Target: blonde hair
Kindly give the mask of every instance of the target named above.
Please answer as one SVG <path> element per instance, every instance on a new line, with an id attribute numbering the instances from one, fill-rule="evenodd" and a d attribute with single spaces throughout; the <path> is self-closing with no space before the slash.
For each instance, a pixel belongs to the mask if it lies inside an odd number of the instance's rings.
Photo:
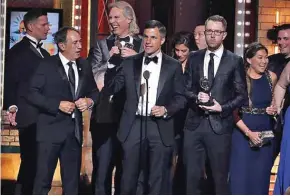
<path id="1" fill-rule="evenodd" d="M 109 4 L 108 9 L 110 10 L 115 7 L 116 8 L 121 9 L 123 13 L 124 17 L 131 20 L 131 23 L 129 25 L 129 33 L 133 35 L 139 34 L 139 26 L 137 25 L 136 16 L 134 10 L 130 4 L 124 1 L 117 1 L 119 2 L 114 2 Z"/>

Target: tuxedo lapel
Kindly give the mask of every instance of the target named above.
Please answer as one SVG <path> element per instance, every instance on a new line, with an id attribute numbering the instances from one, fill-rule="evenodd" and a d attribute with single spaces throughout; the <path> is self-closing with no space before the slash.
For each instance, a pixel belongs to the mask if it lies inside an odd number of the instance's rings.
<path id="1" fill-rule="evenodd" d="M 134 61 L 134 66 L 133 64 L 134 72 L 134 76 L 135 84 L 137 86 L 135 86 L 138 99 L 140 96 L 140 91 L 141 79 L 142 63 L 143 58 L 144 54 L 145 53 L 141 53 Z"/>
<path id="2" fill-rule="evenodd" d="M 114 36 L 110 36 L 106 39 L 108 50 L 109 52 L 111 49 L 115 44 L 115 37 Z"/>
<path id="3" fill-rule="evenodd" d="M 157 92 L 156 100 L 158 100 L 159 97 L 163 88 L 165 83 L 168 76 L 168 67 L 169 69 L 170 65 L 168 65 L 168 60 L 166 58 L 165 54 L 162 54 L 162 59 L 161 68 L 160 72 L 158 85 Z"/>
<path id="4" fill-rule="evenodd" d="M 78 87 L 76 93 L 76 99 L 78 99 L 80 94 L 80 90 L 82 89 L 84 81 L 83 72 L 82 65 L 80 61 L 78 60 L 77 59 L 76 64 L 77 68 L 79 77 Z"/>

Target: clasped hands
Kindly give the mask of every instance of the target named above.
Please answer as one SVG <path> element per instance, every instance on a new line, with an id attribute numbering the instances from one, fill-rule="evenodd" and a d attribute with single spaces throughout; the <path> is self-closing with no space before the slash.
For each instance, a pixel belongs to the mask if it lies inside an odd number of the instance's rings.
<path id="1" fill-rule="evenodd" d="M 93 102 L 90 98 L 81 98 L 74 102 L 66 101 L 61 101 L 58 109 L 67 114 L 72 114 L 73 112 L 76 108 L 82 112 L 83 112 L 89 108 L 89 106 L 91 106 Z"/>
<path id="2" fill-rule="evenodd" d="M 136 51 L 133 50 L 133 49 L 125 47 L 120 48 L 120 50 L 117 46 L 113 46 L 109 52 L 110 57 L 111 57 L 115 54 L 119 54 L 123 57 L 127 57 L 137 54 Z"/>
<path id="3" fill-rule="evenodd" d="M 222 108 L 220 104 L 214 99 L 213 98 L 214 105 L 210 106 L 199 105 L 200 108 L 207 111 L 212 112 L 222 112 Z M 203 92 L 199 92 L 197 98 L 200 103 L 207 103 L 210 99 L 210 98 L 209 94 Z"/>

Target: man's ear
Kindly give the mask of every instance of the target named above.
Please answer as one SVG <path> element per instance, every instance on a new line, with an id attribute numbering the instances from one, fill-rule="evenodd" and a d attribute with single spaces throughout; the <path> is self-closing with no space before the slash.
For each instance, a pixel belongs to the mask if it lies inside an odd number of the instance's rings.
<path id="1" fill-rule="evenodd" d="M 225 32 L 224 31 L 222 40 L 224 40 L 226 38 L 227 34 L 227 32 Z"/>
<path id="2" fill-rule="evenodd" d="M 165 41 L 165 37 L 162 37 L 161 40 L 161 45 L 163 45 Z"/>
<path id="3" fill-rule="evenodd" d="M 66 46 L 65 43 L 61 42 L 59 44 L 58 42 L 58 47 L 63 51 L 65 51 Z"/>
<path id="4" fill-rule="evenodd" d="M 26 31 L 30 31 L 30 33 L 33 29 L 33 24 L 32 23 L 28 23 L 27 26 Z"/>

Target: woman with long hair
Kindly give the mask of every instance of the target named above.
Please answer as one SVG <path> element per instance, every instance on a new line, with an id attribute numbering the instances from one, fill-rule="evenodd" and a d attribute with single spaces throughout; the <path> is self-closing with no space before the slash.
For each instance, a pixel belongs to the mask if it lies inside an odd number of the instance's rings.
<path id="1" fill-rule="evenodd" d="M 248 100 L 239 110 L 235 112 L 235 117 L 236 127 L 233 132 L 232 137 L 232 143 L 230 169 L 230 185 L 232 194 L 247 195 L 268 195 L 271 171 L 273 163 L 274 136 L 273 132 L 274 120 L 273 115 L 276 115 L 276 108 L 273 101 L 272 90 L 276 84 L 277 78 L 276 74 L 267 70 L 268 62 L 268 51 L 266 47 L 259 43 L 256 42 L 249 45 L 245 52 L 244 56 L 246 68 L 246 76 L 248 96 Z"/>

